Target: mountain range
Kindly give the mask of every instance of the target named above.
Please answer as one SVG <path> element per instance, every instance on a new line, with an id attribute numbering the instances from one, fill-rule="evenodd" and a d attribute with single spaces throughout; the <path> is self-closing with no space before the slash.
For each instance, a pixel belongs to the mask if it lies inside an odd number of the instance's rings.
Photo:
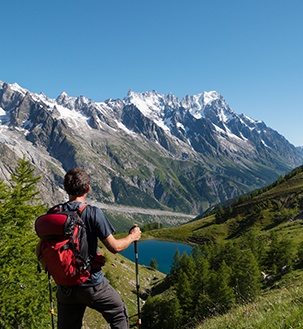
<path id="1" fill-rule="evenodd" d="M 65 196 L 62 185 L 62 179 L 66 170 L 75 166 L 83 166 L 90 175 L 92 190 L 89 197 L 97 202 L 155 209 L 169 210 L 192 214 L 197 214 L 203 212 L 212 206 L 267 185 L 303 163 L 303 148 L 293 146 L 279 133 L 262 122 L 234 112 L 218 92 L 212 91 L 184 97 L 181 101 L 173 94 L 163 95 L 154 91 L 139 93 L 130 90 L 123 99 L 109 99 L 103 102 L 96 102 L 83 96 L 72 97 L 63 92 L 55 99 L 29 91 L 15 83 L 11 84 L 0 81 L 0 179 L 7 180 L 10 174 L 16 166 L 18 159 L 24 156 L 30 160 L 41 179 L 40 187 L 42 199 L 49 205 L 61 201 Z"/>

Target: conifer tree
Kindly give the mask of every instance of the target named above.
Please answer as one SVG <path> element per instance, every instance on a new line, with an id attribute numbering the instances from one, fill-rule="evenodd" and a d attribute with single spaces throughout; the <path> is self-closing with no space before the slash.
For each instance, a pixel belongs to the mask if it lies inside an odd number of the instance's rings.
<path id="1" fill-rule="evenodd" d="M 229 257 L 232 255 L 232 252 L 229 253 L 225 251 L 232 246 L 223 242 L 219 242 L 215 244 L 211 244 L 207 246 L 207 257 L 210 263 L 210 265 L 213 270 L 218 270 L 221 266 L 223 260 L 225 259 L 226 255 Z"/>
<path id="2" fill-rule="evenodd" d="M 253 300 L 258 294 L 260 289 L 261 281 L 261 272 L 258 264 L 251 250 L 250 249 L 246 249 L 241 251 L 240 255 L 235 260 L 232 270 L 232 274 L 233 286 L 235 290 L 236 294 L 237 302 L 249 302 Z"/>
<path id="3" fill-rule="evenodd" d="M 0 241 L 2 241 L 3 237 L 9 232 L 5 232 L 10 229 L 9 228 L 8 226 L 4 226 L 4 221 L 6 209 L 6 205 L 8 201 L 10 196 L 9 193 L 9 189 L 7 185 L 2 181 L 0 181 L 0 212 L 1 230 Z"/>
<path id="4" fill-rule="evenodd" d="M 190 279 L 183 269 L 181 269 L 180 272 L 179 276 L 179 280 L 176 286 L 176 291 L 177 297 L 179 301 L 183 316 L 182 321 L 185 323 L 189 322 L 193 314 L 195 309 L 193 303 L 194 303 L 192 285 L 190 281 Z"/>
<path id="5" fill-rule="evenodd" d="M 265 249 L 266 251 L 264 237 L 261 236 L 256 228 L 251 228 L 248 233 L 243 236 L 242 240 L 244 245 L 243 247 L 246 248 L 250 248 L 253 254 L 259 265 L 261 264 L 265 256 Z"/>
<path id="6" fill-rule="evenodd" d="M 179 300 L 169 290 L 166 294 L 165 298 L 158 296 L 153 297 L 153 298 L 149 296 L 143 308 L 142 319 L 142 327 L 152 329 L 177 329 L 182 327 L 180 326 L 182 319 L 182 311 L 179 304 Z"/>
<path id="7" fill-rule="evenodd" d="M 265 264 L 272 270 L 273 274 L 281 274 L 284 268 L 291 269 L 294 262 L 294 259 L 296 255 L 295 250 L 294 244 L 291 240 L 286 238 L 281 239 L 275 234 L 271 234 L 271 242 L 270 247 L 267 253 Z"/>
<path id="8" fill-rule="evenodd" d="M 215 216 L 215 220 L 217 224 L 223 223 L 224 219 L 224 211 L 222 206 L 219 206 L 218 210 L 217 211 Z"/>
<path id="9" fill-rule="evenodd" d="M 195 277 L 196 267 L 194 260 L 192 255 L 188 255 L 185 251 L 181 256 L 180 261 L 180 269 L 191 279 Z"/>
<path id="10" fill-rule="evenodd" d="M 195 255 L 195 261 L 196 267 L 195 274 L 193 278 L 194 287 L 196 294 L 204 293 L 207 291 L 208 287 L 209 275 L 210 265 L 207 259 L 201 254 L 202 255 Z"/>
<path id="11" fill-rule="evenodd" d="M 211 309 L 213 304 L 208 294 L 209 288 L 210 269 L 210 265 L 208 261 L 202 253 L 198 255 L 196 252 L 195 256 L 196 268 L 195 276 L 193 280 L 194 284 L 193 285 L 193 297 L 195 302 L 194 305 L 194 316 L 199 319 L 201 319 L 208 315 Z"/>
<path id="12" fill-rule="evenodd" d="M 158 268 L 158 264 L 155 258 L 152 258 L 150 262 L 150 267 L 157 270 Z"/>
<path id="13" fill-rule="evenodd" d="M 225 261 L 223 261 L 220 267 L 217 271 L 212 271 L 210 278 L 209 289 L 209 294 L 214 305 L 215 312 L 223 313 L 229 309 L 235 300 L 235 296 L 232 288 L 230 283 L 231 281 L 231 275 L 232 271 L 230 267 L 226 265 Z"/>
<path id="14" fill-rule="evenodd" d="M 35 218 L 45 210 L 41 204 L 36 187 L 39 178 L 35 177 L 29 162 L 24 158 L 19 161 L 18 166 L 11 175 L 11 186 L 7 185 L 3 182 L 0 183 L 1 189 L 0 196 L 1 200 L 0 213 L 0 221 L 2 230 L 0 240 L 0 289 L 1 293 L 0 298 L 0 328 L 4 328 L 8 329 L 15 328 L 45 328 L 50 322 L 47 298 L 48 298 L 47 283 L 47 277 L 37 272 L 37 262 L 35 252 L 35 246 L 38 240 L 34 231 L 33 224 Z"/>
<path id="15" fill-rule="evenodd" d="M 173 284 L 177 282 L 178 280 L 178 276 L 181 265 L 181 255 L 179 250 L 177 249 L 174 254 L 172 263 L 169 275 L 167 276 L 166 281 L 170 283 L 168 284 Z"/>

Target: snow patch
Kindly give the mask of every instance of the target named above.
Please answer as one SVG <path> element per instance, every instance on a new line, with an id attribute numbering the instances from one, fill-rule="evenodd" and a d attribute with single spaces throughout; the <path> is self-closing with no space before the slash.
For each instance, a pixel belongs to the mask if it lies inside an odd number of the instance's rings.
<path id="1" fill-rule="evenodd" d="M 10 85 L 11 89 L 14 91 L 16 91 L 24 95 L 28 92 L 27 90 L 23 88 L 19 85 L 16 83 L 14 83 Z"/>
<path id="2" fill-rule="evenodd" d="M 6 123 L 7 123 L 8 119 L 8 117 L 4 109 L 0 107 L 0 124 L 2 124 L 2 125 Z"/>
<path id="3" fill-rule="evenodd" d="M 136 135 L 138 134 L 128 129 L 122 122 L 115 120 L 115 121 L 117 124 L 118 128 L 119 128 L 124 131 L 128 134 L 134 137 L 138 136 Z"/>

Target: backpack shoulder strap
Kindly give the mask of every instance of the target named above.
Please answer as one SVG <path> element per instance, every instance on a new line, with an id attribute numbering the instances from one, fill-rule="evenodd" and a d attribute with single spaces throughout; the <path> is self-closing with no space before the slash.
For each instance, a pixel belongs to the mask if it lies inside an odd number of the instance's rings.
<path id="1" fill-rule="evenodd" d="M 60 212 L 68 209 L 64 209 L 64 204 L 66 203 L 60 204 L 58 204 L 54 206 L 47 211 L 47 213 L 53 213 Z M 76 210 L 79 216 L 81 216 L 81 215 L 83 211 L 88 205 L 89 204 L 83 203 L 77 208 L 78 209 L 72 210 L 74 211 Z"/>
<path id="2" fill-rule="evenodd" d="M 63 210 L 63 204 L 58 204 L 50 208 L 47 212 L 47 214 L 59 212 Z"/>
<path id="3" fill-rule="evenodd" d="M 83 210 L 89 205 L 85 203 L 81 205 L 80 205 L 78 209 L 77 210 L 77 211 L 80 217 L 83 211 Z"/>

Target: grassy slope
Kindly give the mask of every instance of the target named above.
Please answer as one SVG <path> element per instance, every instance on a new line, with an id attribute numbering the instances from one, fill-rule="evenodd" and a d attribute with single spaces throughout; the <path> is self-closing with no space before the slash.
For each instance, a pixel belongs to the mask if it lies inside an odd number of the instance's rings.
<path id="1" fill-rule="evenodd" d="M 127 306 L 130 318 L 130 324 L 136 323 L 137 317 L 137 308 L 136 281 L 135 264 L 119 254 L 111 254 L 110 252 L 102 250 L 106 256 L 106 264 L 103 269 L 104 273 L 109 273 L 109 279 L 120 294 Z M 139 274 L 140 292 L 143 292 L 149 289 L 156 284 L 160 283 L 165 276 L 165 274 L 144 266 L 139 266 Z M 85 315 L 83 329 L 109 328 L 102 316 L 95 311 L 87 308 Z"/>
<path id="2" fill-rule="evenodd" d="M 295 271 L 285 276 L 283 279 L 275 289 L 269 291 L 265 291 L 255 302 L 236 307 L 224 315 L 208 319 L 198 324 L 195 329 L 270 329 L 294 329 L 303 328 L 303 314 L 302 310 L 303 304 L 303 271 Z"/>
<path id="3" fill-rule="evenodd" d="M 233 233 L 237 230 L 238 236 L 253 227 L 258 229 L 265 234 L 273 231 L 280 232 L 283 236 L 287 235 L 292 238 L 297 242 L 303 241 L 302 221 L 291 221 L 283 222 L 277 225 L 273 224 L 272 220 L 274 213 L 270 213 L 265 204 L 269 202 L 275 204 L 279 204 L 279 208 L 278 213 L 282 209 L 294 209 L 293 203 L 298 204 L 294 214 L 299 216 L 303 208 L 303 172 L 300 173 L 261 193 L 240 203 L 231 206 L 238 214 L 230 217 L 223 223 L 219 224 L 215 223 L 215 214 L 206 217 L 177 227 L 147 232 L 143 237 L 178 241 L 187 242 L 195 241 L 198 242 L 207 239 L 214 241 L 223 240 L 232 237 Z M 250 225 L 246 224 L 247 218 L 257 209 L 262 211 L 262 218 Z"/>

